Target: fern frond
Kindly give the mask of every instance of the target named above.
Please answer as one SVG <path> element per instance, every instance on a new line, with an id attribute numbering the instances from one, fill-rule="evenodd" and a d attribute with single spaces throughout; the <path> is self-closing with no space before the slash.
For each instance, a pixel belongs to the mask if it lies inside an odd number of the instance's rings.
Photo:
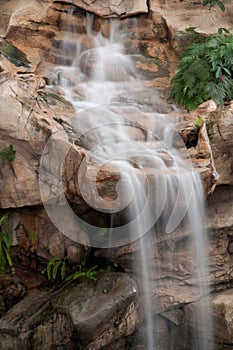
<path id="1" fill-rule="evenodd" d="M 217 104 L 223 104 L 224 100 L 233 98 L 233 34 L 221 34 L 219 35 L 213 35 L 201 42 L 191 44 L 186 48 L 181 56 L 179 65 L 176 70 L 175 75 L 172 80 L 172 85 L 171 96 L 180 106 L 184 106 L 190 111 L 196 108 L 201 103 L 209 99 L 214 99 Z"/>

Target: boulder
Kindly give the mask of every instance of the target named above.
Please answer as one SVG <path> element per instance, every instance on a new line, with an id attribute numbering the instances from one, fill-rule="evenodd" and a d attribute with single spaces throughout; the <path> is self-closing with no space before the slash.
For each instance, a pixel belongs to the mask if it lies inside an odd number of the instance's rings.
<path id="1" fill-rule="evenodd" d="M 46 289 L 37 289 L 31 290 L 23 300 L 13 307 L 0 320 L 0 347 L 4 349 L 23 349 L 39 349 L 43 348 L 50 349 L 85 349 L 94 350 L 103 349 L 107 347 L 111 348 L 111 343 L 117 343 L 120 338 L 124 338 L 132 333 L 140 326 L 143 317 L 138 299 L 137 285 L 132 278 L 125 274 L 115 273 L 107 273 L 99 276 L 97 282 L 86 281 L 81 283 L 72 282 L 55 291 Z"/>
<path id="2" fill-rule="evenodd" d="M 38 91 L 40 88 L 40 79 L 34 78 L 28 81 L 21 79 L 13 79 L 5 81 L 0 85 L 0 101 L 1 105 L 0 126 L 0 133 L 1 137 L 0 150 L 7 148 L 11 145 L 15 151 L 15 159 L 12 161 L 1 159 L 0 182 L 1 182 L 0 199 L 1 208 L 20 207 L 28 205 L 36 205 L 41 204 L 41 198 L 39 189 L 38 174 L 41 154 L 50 135 L 59 130 L 63 129 L 59 123 L 54 120 L 54 117 L 57 103 L 61 103 L 66 110 L 67 104 L 59 101 L 59 97 L 55 98 L 55 106 L 48 110 L 46 96 Z"/>
<path id="3" fill-rule="evenodd" d="M 219 349 L 221 350 L 225 349 L 224 346 L 230 348 L 232 347 L 233 339 L 233 327 L 232 329 L 233 323 L 233 293 L 232 289 L 227 289 L 229 290 L 222 291 L 213 296 L 212 304 L 213 308 L 213 317 L 215 333 L 216 341 L 219 345 Z"/>
<path id="4" fill-rule="evenodd" d="M 102 17 L 123 17 L 135 15 L 142 13 L 147 13 L 148 11 L 147 2 L 144 0 L 134 0 L 112 1 L 114 0 L 108 1 L 100 1 L 102 0 L 92 1 L 75 0 L 69 1 L 71 0 L 66 0 L 62 3 L 71 3 L 76 6 L 81 8 L 86 11 L 90 12 Z"/>

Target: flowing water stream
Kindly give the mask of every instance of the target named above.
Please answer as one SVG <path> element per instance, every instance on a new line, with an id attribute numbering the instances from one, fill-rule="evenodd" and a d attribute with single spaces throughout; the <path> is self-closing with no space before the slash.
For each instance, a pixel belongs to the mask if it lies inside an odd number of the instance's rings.
<path id="1" fill-rule="evenodd" d="M 135 272 L 139 277 L 144 302 L 146 338 L 144 346 L 148 350 L 160 350 L 154 331 L 154 316 L 156 305 L 152 306 L 151 295 L 152 286 L 148 263 L 148 242 L 158 229 L 166 235 L 170 235 L 181 225 L 185 225 L 194 242 L 190 254 L 193 258 L 193 274 L 199 297 L 208 295 L 207 281 L 208 271 L 207 242 L 204 227 L 205 212 L 201 181 L 198 173 L 193 170 L 183 143 L 175 129 L 175 122 L 180 118 L 156 112 L 156 102 L 152 109 L 147 103 L 143 104 L 143 96 L 146 96 L 146 89 L 139 80 L 133 59 L 125 53 L 124 38 L 113 20 L 109 37 L 92 31 L 93 17 L 89 16 L 86 35 L 89 39 L 90 47 L 84 49 L 81 35 L 79 40 L 70 21 L 67 25 L 66 32 L 70 33 L 63 40 L 62 52 L 71 57 L 71 63 L 58 66 L 53 73 L 53 79 L 57 87 L 61 88 L 66 99 L 70 101 L 77 114 L 72 120 L 72 127 L 78 136 L 82 147 L 87 150 L 89 159 L 95 166 L 96 175 L 100 168 L 119 172 L 119 180 L 115 189 L 117 194 L 115 200 L 107 201 L 102 198 L 93 184 L 83 177 L 79 179 L 81 194 L 89 205 L 97 210 L 110 213 L 113 223 L 115 215 L 124 215 L 124 225 L 113 225 L 104 236 L 96 238 L 96 230 L 90 236 L 90 245 L 94 247 L 116 247 L 140 240 L 140 266 L 135 266 Z M 211 339 L 211 314 L 208 297 L 204 303 L 200 302 L 197 312 L 200 332 L 196 331 L 192 349 L 199 350 L 211 350 L 211 345 L 205 334 Z M 91 190 L 95 194 L 96 202 L 90 201 L 88 194 Z M 159 101 L 156 90 L 154 91 L 155 101 Z M 68 16 L 72 18 L 72 11 Z"/>

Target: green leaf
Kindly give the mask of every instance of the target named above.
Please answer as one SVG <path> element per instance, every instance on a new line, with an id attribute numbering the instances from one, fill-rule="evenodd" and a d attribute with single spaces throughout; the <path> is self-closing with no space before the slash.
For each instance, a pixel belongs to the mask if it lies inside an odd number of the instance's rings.
<path id="1" fill-rule="evenodd" d="M 55 262 L 53 269 L 52 274 L 53 279 L 56 279 L 58 270 L 60 266 L 62 263 L 62 261 L 59 261 Z"/>
<path id="2" fill-rule="evenodd" d="M 221 10 L 224 11 L 225 11 L 225 7 L 222 1 L 218 1 L 217 3 Z"/>
<path id="3" fill-rule="evenodd" d="M 201 103 L 209 99 L 214 99 L 218 105 L 222 105 L 225 99 L 229 99 L 233 94 L 233 82 L 232 78 L 233 72 L 233 34 L 225 34 L 212 35 L 204 41 L 199 43 L 194 43 L 188 46 L 181 56 L 180 61 L 172 81 L 171 97 L 181 106 L 186 107 L 190 111 L 196 108 Z M 223 73 L 224 73 L 224 79 L 220 79 Z"/>
<path id="4" fill-rule="evenodd" d="M 228 29 L 224 27 L 220 27 L 222 28 L 219 28 L 218 32 L 219 30 L 223 31 L 220 33 L 219 31 L 219 34 L 226 33 L 226 34 L 230 34 L 230 32 L 232 29 L 233 28 L 228 28 Z"/>
<path id="5" fill-rule="evenodd" d="M 102 269 L 98 269 L 98 266 L 96 265 L 89 269 L 90 270 L 79 272 L 81 271 L 77 271 L 70 275 L 66 278 L 67 281 L 74 280 L 83 277 L 87 278 L 91 280 L 96 281 L 96 276 L 104 272 L 104 270 Z"/>
<path id="6" fill-rule="evenodd" d="M 107 231 L 107 228 L 101 228 L 97 233 L 95 236 L 95 241 L 101 240 L 101 239 L 105 238 L 105 235 Z"/>
<path id="7" fill-rule="evenodd" d="M 201 117 L 197 119 L 194 124 L 198 129 L 201 127 L 204 122 L 204 119 Z"/>
<path id="8" fill-rule="evenodd" d="M 211 7 L 215 6 L 218 1 L 216 0 L 211 0 L 210 3 L 210 7 Z"/>
<path id="9" fill-rule="evenodd" d="M 0 226 L 2 226 L 3 222 L 8 218 L 8 214 L 3 215 L 0 219 Z"/>
<path id="10" fill-rule="evenodd" d="M 9 161 L 13 161 L 15 159 L 15 155 L 16 151 L 14 149 L 12 145 L 8 146 L 10 147 L 4 149 L 1 151 L 0 152 L 0 157 L 4 160 Z"/>
<path id="11" fill-rule="evenodd" d="M 70 275 L 65 279 L 68 281 L 77 279 L 84 276 L 84 272 L 74 272 L 74 273 Z"/>
<path id="12" fill-rule="evenodd" d="M 11 269 L 11 274 L 15 273 L 15 270 L 13 266 L 13 259 L 11 255 L 10 249 L 11 245 L 11 233 L 9 232 L 0 231 L 0 273 L 4 273 L 8 265 Z M 8 214 L 6 214 L 0 218 L 0 226 L 2 226 L 7 218 L 8 216 Z"/>
<path id="13" fill-rule="evenodd" d="M 231 76 L 231 72 L 225 67 L 222 67 L 223 70 L 230 76 Z"/>
<path id="14" fill-rule="evenodd" d="M 46 270 L 47 272 L 47 276 L 50 281 L 51 278 L 51 272 L 53 267 L 57 262 L 61 261 L 61 258 L 60 258 L 56 256 L 55 256 L 53 257 L 52 257 L 48 263 Z"/>
<path id="15" fill-rule="evenodd" d="M 34 245 L 36 240 L 36 233 L 34 228 L 32 226 L 29 230 L 30 235 L 32 244 Z"/>
<path id="16" fill-rule="evenodd" d="M 218 67 L 218 69 L 217 69 L 215 74 L 216 78 L 219 78 L 221 74 L 222 69 L 220 68 L 222 67 Z"/>
<path id="17" fill-rule="evenodd" d="M 13 261 L 9 251 L 6 247 L 4 247 L 4 251 L 6 259 L 10 267 L 14 266 L 13 265 Z"/>
<path id="18" fill-rule="evenodd" d="M 66 262 L 65 259 L 62 265 L 61 272 L 61 279 L 64 280 L 66 273 Z"/>

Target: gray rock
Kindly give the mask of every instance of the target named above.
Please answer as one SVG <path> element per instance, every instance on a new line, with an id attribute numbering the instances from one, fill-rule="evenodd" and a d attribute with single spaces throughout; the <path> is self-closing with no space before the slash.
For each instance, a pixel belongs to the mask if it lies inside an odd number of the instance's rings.
<path id="1" fill-rule="evenodd" d="M 99 276 L 97 283 L 88 281 L 80 283 L 72 282 L 57 291 L 38 289 L 31 290 L 23 300 L 9 310 L 0 320 L 0 348 L 16 350 L 21 349 L 24 345 L 24 349 L 63 349 L 98 350 L 118 341 L 122 344 L 120 339 L 129 335 L 139 328 L 143 318 L 137 294 L 137 286 L 133 279 L 126 274 L 114 273 L 107 273 Z"/>

